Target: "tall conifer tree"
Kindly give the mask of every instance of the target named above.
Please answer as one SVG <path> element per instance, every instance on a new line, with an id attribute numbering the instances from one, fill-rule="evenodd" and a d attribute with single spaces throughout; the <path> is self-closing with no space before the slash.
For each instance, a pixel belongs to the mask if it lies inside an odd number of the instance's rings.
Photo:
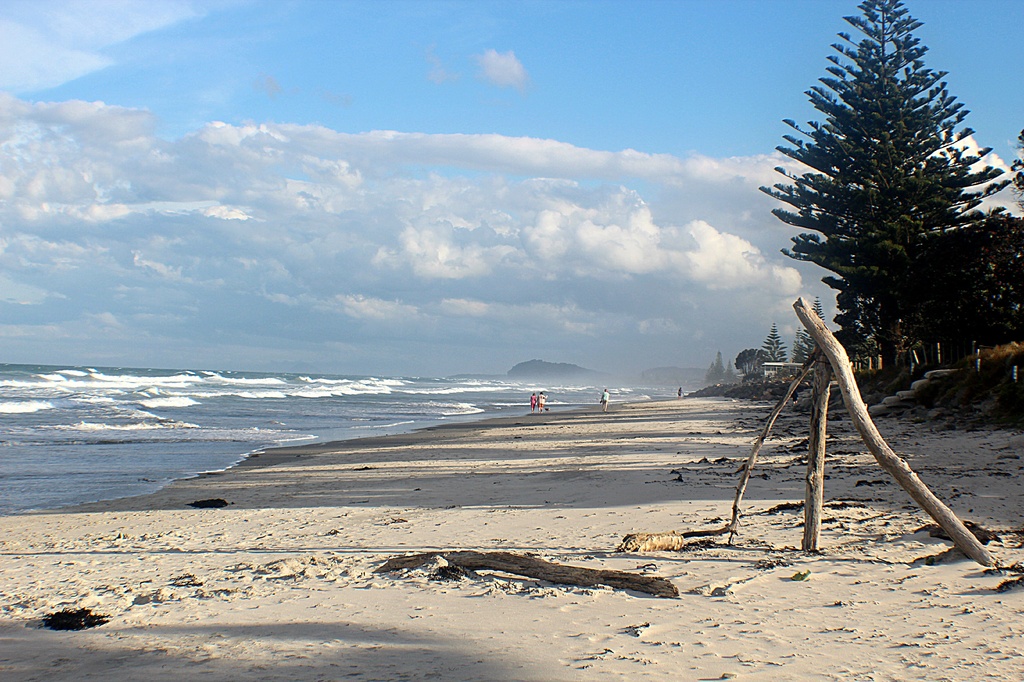
<path id="1" fill-rule="evenodd" d="M 718 351 L 715 359 L 708 369 L 705 376 L 705 383 L 708 385 L 714 385 L 726 382 L 727 375 L 722 356 L 721 351 Z"/>
<path id="2" fill-rule="evenodd" d="M 803 166 L 798 172 L 777 168 L 789 181 L 760 189 L 791 207 L 772 210 L 779 220 L 806 231 L 792 238 L 792 248 L 782 252 L 795 259 L 812 262 L 833 273 L 822 280 L 836 291 L 841 340 L 854 346 L 866 342 L 875 345 L 889 363 L 910 345 L 912 330 L 905 328 L 906 309 L 915 305 L 906 294 L 915 275 L 927 266 L 919 260 L 929 239 L 983 219 L 976 206 L 1007 183 L 993 181 L 1002 171 L 993 168 L 971 169 L 989 149 L 973 154 L 968 151 L 971 128 L 958 129 L 968 113 L 947 91 L 944 72 L 926 69 L 922 60 L 927 50 L 913 34 L 922 24 L 910 16 L 902 0 L 866 0 L 859 5 L 862 15 L 845 17 L 846 22 L 864 36 L 859 42 L 841 32 L 825 76 L 806 92 L 813 106 L 826 117 L 824 123 L 810 122 L 805 129 L 791 120 L 784 121 L 800 135 L 783 136 L 792 146 L 777 149 Z"/>
<path id="3" fill-rule="evenodd" d="M 787 359 L 787 350 L 777 329 L 777 325 L 773 322 L 768 336 L 762 346 L 762 349 L 766 355 L 766 361 L 771 362 L 785 362 Z"/>

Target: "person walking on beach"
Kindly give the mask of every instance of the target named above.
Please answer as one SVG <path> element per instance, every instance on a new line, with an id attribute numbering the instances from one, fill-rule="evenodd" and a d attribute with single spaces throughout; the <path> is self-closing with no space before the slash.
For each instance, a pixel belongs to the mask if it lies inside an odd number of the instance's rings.
<path id="1" fill-rule="evenodd" d="M 550 409 L 546 407 L 546 403 L 547 397 L 543 391 L 539 393 L 538 398 L 537 406 L 539 412 L 543 412 Z"/>
<path id="2" fill-rule="evenodd" d="M 607 388 L 605 388 L 602 393 L 600 398 L 600 402 L 602 406 L 602 411 L 607 412 L 609 401 L 610 403 L 610 394 Z"/>
<path id="3" fill-rule="evenodd" d="M 531 413 L 535 413 L 537 408 L 538 402 L 538 397 L 536 391 L 530 396 L 530 401 Z"/>
<path id="4" fill-rule="evenodd" d="M 677 398 L 681 398 L 682 396 L 682 387 L 679 387 L 677 393 Z"/>

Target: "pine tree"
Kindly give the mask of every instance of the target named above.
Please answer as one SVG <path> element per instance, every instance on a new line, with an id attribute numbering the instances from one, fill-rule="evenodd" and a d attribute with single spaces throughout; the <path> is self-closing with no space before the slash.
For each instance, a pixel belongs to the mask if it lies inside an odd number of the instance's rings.
<path id="1" fill-rule="evenodd" d="M 705 383 L 708 385 L 716 385 L 726 382 L 726 371 L 722 357 L 721 351 L 718 351 L 716 358 L 707 371 L 705 377 Z"/>
<path id="2" fill-rule="evenodd" d="M 794 340 L 791 358 L 791 362 L 803 364 L 813 352 L 815 344 L 812 338 L 806 329 L 801 328 L 796 333 Z"/>
<path id="3" fill-rule="evenodd" d="M 797 332 L 795 336 L 792 356 L 791 361 L 797 363 L 803 363 L 815 351 L 816 345 L 811 335 L 805 328 L 801 327 Z M 819 318 L 824 319 L 824 315 L 820 298 L 816 297 L 812 308 Z"/>
<path id="4" fill-rule="evenodd" d="M 922 60 L 927 50 L 912 33 L 921 26 L 898 0 L 866 0 L 859 5 L 862 15 L 845 17 L 845 22 L 864 35 L 860 42 L 841 32 L 825 76 L 806 92 L 814 108 L 825 115 L 825 123 L 810 122 L 805 130 L 791 120 L 784 121 L 801 136 L 783 136 L 792 147 L 778 146 L 778 150 L 811 170 L 797 174 L 777 168 L 790 182 L 760 189 L 793 209 L 776 208 L 773 213 L 785 223 L 806 231 L 792 238 L 793 247 L 782 252 L 795 259 L 814 263 L 833 273 L 822 280 L 836 291 L 841 341 L 853 345 L 867 341 L 876 344 L 889 363 L 911 344 L 913 329 L 905 329 L 904 320 L 917 303 L 905 295 L 913 279 L 928 267 L 920 257 L 930 238 L 961 227 L 978 224 L 984 217 L 975 207 L 1007 183 L 993 181 L 1002 171 L 993 168 L 971 169 L 990 149 L 982 149 L 977 157 L 966 150 L 970 128 L 958 129 L 968 113 L 947 91 L 944 72 L 926 69 Z"/>
<path id="5" fill-rule="evenodd" d="M 774 322 L 766 339 L 761 348 L 767 356 L 766 362 L 785 362 L 787 358 L 787 350 L 777 329 L 777 326 Z"/>

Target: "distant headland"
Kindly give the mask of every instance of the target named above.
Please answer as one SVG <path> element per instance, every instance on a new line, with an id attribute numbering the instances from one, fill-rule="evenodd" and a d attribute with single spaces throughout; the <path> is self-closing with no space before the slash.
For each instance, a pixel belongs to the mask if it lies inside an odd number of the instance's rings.
<path id="1" fill-rule="evenodd" d="M 518 379 L 566 379 L 581 380 L 586 379 L 591 380 L 608 376 L 607 374 L 568 363 L 554 363 L 536 359 L 516 364 L 507 372 L 507 376 Z"/>

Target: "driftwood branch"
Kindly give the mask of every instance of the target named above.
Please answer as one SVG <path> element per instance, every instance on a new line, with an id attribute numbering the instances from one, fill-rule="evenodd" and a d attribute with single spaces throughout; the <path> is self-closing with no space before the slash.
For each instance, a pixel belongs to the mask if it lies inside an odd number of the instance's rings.
<path id="1" fill-rule="evenodd" d="M 600 585 L 646 593 L 657 597 L 674 598 L 679 596 L 677 588 L 666 578 L 640 575 L 622 571 L 590 569 L 563 565 L 528 556 L 503 552 L 449 551 L 425 553 L 392 558 L 373 572 L 383 573 L 419 567 L 439 557 L 466 570 L 492 570 L 560 584 L 592 587 Z"/>
<path id="2" fill-rule="evenodd" d="M 820 355 L 814 354 L 804 364 L 799 375 L 791 382 L 786 393 L 771 412 L 761 432 L 755 440 L 748 458 L 739 471 L 743 474 L 738 482 L 733 504 L 731 522 L 722 527 L 710 530 L 679 533 L 674 531 L 662 533 L 639 533 L 625 536 L 616 551 L 634 552 L 657 551 L 674 551 L 684 548 L 688 539 L 696 537 L 711 537 L 729 534 L 729 544 L 738 530 L 739 524 L 740 505 L 758 455 L 776 420 L 802 381 L 807 377 Z"/>
<path id="3" fill-rule="evenodd" d="M 806 479 L 806 491 L 804 509 L 804 533 L 802 543 L 802 550 L 812 552 L 818 550 L 822 516 L 828 406 L 830 397 L 830 385 L 832 377 L 831 365 L 821 355 L 814 366 L 810 433 L 808 441 L 809 452 Z"/>
<path id="4" fill-rule="evenodd" d="M 729 533 L 729 543 L 738 531 L 739 525 L 739 507 L 758 455 L 776 420 L 800 384 L 810 372 L 817 358 L 815 353 L 803 363 L 800 374 L 791 383 L 786 393 L 770 414 L 762 431 L 753 443 L 751 451 L 742 469 L 742 475 L 737 487 L 732 510 L 732 518 L 725 531 Z"/>
<path id="5" fill-rule="evenodd" d="M 994 560 L 990 554 L 947 506 L 936 497 L 904 460 L 897 455 L 882 438 L 870 416 L 857 386 L 851 365 L 845 350 L 806 302 L 801 298 L 794 303 L 794 309 L 798 317 L 829 361 L 840 388 L 845 406 L 862 438 L 880 466 L 896 480 L 899 484 L 948 534 L 956 546 L 971 559 L 984 566 L 994 565 Z"/>

